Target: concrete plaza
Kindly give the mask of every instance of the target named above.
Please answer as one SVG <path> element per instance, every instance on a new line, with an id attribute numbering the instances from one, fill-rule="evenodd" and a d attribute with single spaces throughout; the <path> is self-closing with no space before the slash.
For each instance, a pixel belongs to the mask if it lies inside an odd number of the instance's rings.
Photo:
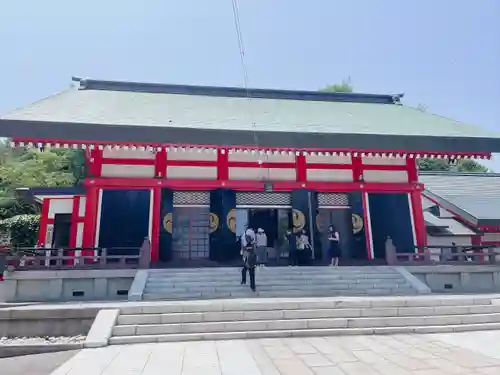
<path id="1" fill-rule="evenodd" d="M 424 335 L 362 336 L 325 337 L 217 341 L 144 344 L 117 346 L 82 350 L 55 370 L 52 375 L 325 375 L 500 375 L 500 331 Z M 4 375 L 11 374 L 0 371 Z"/>

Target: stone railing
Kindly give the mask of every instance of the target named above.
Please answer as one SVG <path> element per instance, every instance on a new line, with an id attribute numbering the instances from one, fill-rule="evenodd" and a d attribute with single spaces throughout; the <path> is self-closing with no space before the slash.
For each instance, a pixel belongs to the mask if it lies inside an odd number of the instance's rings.
<path id="1" fill-rule="evenodd" d="M 137 248 L 124 247 L 116 248 L 15 248 L 3 249 L 3 262 L 0 261 L 0 265 L 3 263 L 5 268 L 10 271 L 19 270 L 52 270 L 75 269 L 107 269 L 140 268 L 149 268 L 150 260 L 150 242 L 148 238 L 145 238 L 141 247 Z"/>
<path id="2" fill-rule="evenodd" d="M 397 252 L 395 247 L 390 239 L 386 241 L 386 260 L 388 265 L 435 265 L 439 264 L 458 265 L 473 265 L 500 264 L 499 253 L 495 251 L 495 246 L 455 246 L 451 247 L 435 246 L 415 246 L 414 252 Z"/>

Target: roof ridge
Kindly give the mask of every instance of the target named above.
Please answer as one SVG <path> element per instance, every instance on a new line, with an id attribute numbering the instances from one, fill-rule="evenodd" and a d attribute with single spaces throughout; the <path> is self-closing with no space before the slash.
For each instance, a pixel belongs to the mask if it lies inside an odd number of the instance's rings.
<path id="1" fill-rule="evenodd" d="M 484 177 L 500 177 L 500 173 L 490 172 L 469 172 L 449 171 L 419 171 L 419 175 L 423 175 L 448 176 L 463 176 Z"/>
<path id="2" fill-rule="evenodd" d="M 237 97 L 246 98 L 250 95 L 252 98 L 318 101 L 349 102 L 355 102 L 381 104 L 399 104 L 403 94 L 382 94 L 360 93 L 330 92 L 319 91 L 299 90 L 256 88 L 251 88 L 220 86 L 187 85 L 160 83 L 154 83 L 123 81 L 115 81 L 87 79 L 72 77 L 73 81 L 79 82 L 81 90 L 127 91 L 132 92 L 195 95 L 214 96 Z"/>

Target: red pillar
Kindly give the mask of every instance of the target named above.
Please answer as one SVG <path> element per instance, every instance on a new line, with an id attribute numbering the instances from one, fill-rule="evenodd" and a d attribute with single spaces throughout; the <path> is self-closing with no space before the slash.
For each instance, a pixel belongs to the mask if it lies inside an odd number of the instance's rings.
<path id="1" fill-rule="evenodd" d="M 361 156 L 352 156 L 351 158 L 352 162 L 353 182 L 360 182 L 362 179 L 363 173 L 363 169 L 362 160 Z"/>
<path id="2" fill-rule="evenodd" d="M 222 149 L 218 149 L 217 152 L 217 179 L 220 181 L 225 181 L 229 179 L 229 175 L 228 158 L 227 150 Z"/>
<path id="3" fill-rule="evenodd" d="M 41 247 L 41 246 L 45 245 L 47 232 L 48 220 L 50 204 L 50 198 L 45 198 L 42 203 L 41 215 L 40 216 L 40 221 L 38 237 L 37 247 Z"/>
<path id="4" fill-rule="evenodd" d="M 88 156 L 89 174 L 93 177 L 100 177 L 101 175 L 102 167 L 103 151 L 98 149 L 94 149 L 89 151 Z"/>
<path id="5" fill-rule="evenodd" d="M 79 217 L 79 212 L 80 202 L 81 196 L 73 196 L 73 200 L 72 213 L 71 218 L 70 229 L 69 248 L 75 248 L 77 244 L 77 237 Z M 75 253 L 74 250 L 68 251 L 68 256 L 74 257 Z M 68 264 L 73 264 L 73 259 L 68 261 Z"/>
<path id="6" fill-rule="evenodd" d="M 82 248 L 93 248 L 95 244 L 95 238 L 97 218 L 97 214 L 99 191 L 97 187 L 92 186 L 88 186 L 87 188 L 85 212 L 84 225 L 84 230 L 82 242 Z"/>
<path id="7" fill-rule="evenodd" d="M 301 154 L 297 155 L 296 158 L 296 181 L 299 182 L 304 182 L 304 184 L 307 180 L 307 173 L 306 156 L 301 153 Z"/>
<path id="8" fill-rule="evenodd" d="M 410 193 L 411 203 L 412 205 L 413 221 L 415 232 L 415 240 L 417 246 L 427 246 L 427 236 L 424 218 L 422 206 L 422 196 L 421 189 L 417 187 L 418 188 Z"/>
<path id="9" fill-rule="evenodd" d="M 163 148 L 161 151 L 157 151 L 155 155 L 155 177 L 158 178 L 164 178 L 166 177 L 167 157 L 167 153 Z"/>
<path id="10" fill-rule="evenodd" d="M 153 195 L 153 211 L 152 215 L 151 248 L 151 262 L 153 263 L 159 261 L 159 244 L 160 224 L 161 202 L 161 187 L 157 186 L 152 189 Z"/>
<path id="11" fill-rule="evenodd" d="M 412 158 L 407 158 L 406 160 L 406 164 L 408 176 L 408 182 L 411 183 L 418 183 L 418 170 L 417 166 L 416 159 Z"/>

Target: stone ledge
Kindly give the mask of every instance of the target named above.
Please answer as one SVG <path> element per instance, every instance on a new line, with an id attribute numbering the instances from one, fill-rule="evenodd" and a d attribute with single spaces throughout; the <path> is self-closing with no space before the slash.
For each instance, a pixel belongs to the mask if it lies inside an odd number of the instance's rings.
<path id="1" fill-rule="evenodd" d="M 76 350 L 83 349 L 84 345 L 83 343 L 67 343 L 65 344 L 24 344 L 0 345 L 0 358 L 19 356 L 34 354 L 50 353 L 55 352 L 63 351 Z"/>
<path id="2" fill-rule="evenodd" d="M 100 347 L 107 346 L 119 314 L 120 309 L 109 309 L 107 310 L 100 310 L 96 317 L 88 334 L 84 346 L 87 348 L 95 348 Z"/>
<path id="3" fill-rule="evenodd" d="M 405 279 L 418 293 L 419 294 L 430 294 L 432 293 L 430 288 L 426 284 L 421 281 L 409 271 L 404 267 L 399 266 L 395 266 L 394 269 L 395 270 L 401 274 Z"/>
<path id="4" fill-rule="evenodd" d="M 149 277 L 149 270 L 138 270 L 136 273 L 128 294 L 128 301 L 139 301 L 143 299 L 143 294 L 146 287 L 146 284 Z"/>

